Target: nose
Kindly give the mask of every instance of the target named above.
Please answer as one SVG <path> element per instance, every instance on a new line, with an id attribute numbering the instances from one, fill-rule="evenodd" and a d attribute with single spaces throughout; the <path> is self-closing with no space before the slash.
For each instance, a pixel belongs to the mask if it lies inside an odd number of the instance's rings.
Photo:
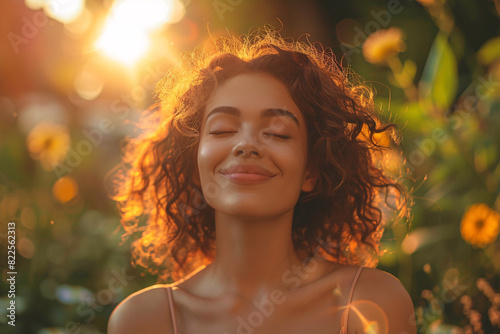
<path id="1" fill-rule="evenodd" d="M 241 138 L 235 145 L 233 149 L 233 155 L 238 156 L 245 158 L 250 157 L 262 157 L 263 151 L 264 149 L 262 145 L 258 142 L 257 137 L 250 134 L 244 135 L 243 133 Z"/>

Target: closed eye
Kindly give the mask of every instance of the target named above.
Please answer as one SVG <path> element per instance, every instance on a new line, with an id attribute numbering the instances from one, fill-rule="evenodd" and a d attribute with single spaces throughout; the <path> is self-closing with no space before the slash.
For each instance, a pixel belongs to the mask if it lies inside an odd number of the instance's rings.
<path id="1" fill-rule="evenodd" d="M 276 137 L 282 139 L 288 139 L 292 138 L 290 136 L 277 134 L 271 133 L 264 133 L 264 135 L 266 135 Z"/>
<path id="2" fill-rule="evenodd" d="M 220 135 L 227 134 L 236 133 L 236 131 L 209 131 L 208 133 L 211 135 Z"/>

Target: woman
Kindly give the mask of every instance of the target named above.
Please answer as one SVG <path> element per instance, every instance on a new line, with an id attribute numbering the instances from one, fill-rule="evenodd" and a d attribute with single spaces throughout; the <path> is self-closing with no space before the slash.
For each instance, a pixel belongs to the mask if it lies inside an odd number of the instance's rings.
<path id="1" fill-rule="evenodd" d="M 128 235 L 141 230 L 143 235 L 134 243 L 134 264 L 165 270 L 176 283 L 166 285 L 158 284 L 133 294 L 120 303 L 109 318 L 108 333 L 365 333 L 415 333 L 412 303 L 405 289 L 395 277 L 374 268 L 383 224 L 390 207 L 405 215 L 407 198 L 402 186 L 389 176 L 383 163 L 387 148 L 381 145 L 393 124 L 382 126 L 374 113 L 373 94 L 366 86 L 351 84 L 330 53 L 301 42 L 286 42 L 274 31 L 264 30 L 243 38 L 218 39 L 216 51 L 198 50 L 186 56 L 158 85 L 159 103 L 146 124 L 162 124 L 133 142 L 127 158 L 132 165 L 129 176 L 122 188 L 122 221 Z M 142 228 L 140 218 L 145 216 L 147 220 Z"/>

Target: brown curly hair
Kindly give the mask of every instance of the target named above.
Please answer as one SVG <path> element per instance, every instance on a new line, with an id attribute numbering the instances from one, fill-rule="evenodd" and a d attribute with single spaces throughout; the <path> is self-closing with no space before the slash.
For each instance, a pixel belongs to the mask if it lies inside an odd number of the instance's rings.
<path id="1" fill-rule="evenodd" d="M 308 42 L 286 41 L 274 29 L 262 28 L 241 38 L 231 37 L 218 38 L 212 50 L 200 48 L 184 55 L 159 83 L 156 91 L 159 102 L 144 114 L 144 134 L 129 141 L 126 147 L 124 161 L 127 167 L 121 179 L 115 200 L 119 203 L 122 224 L 125 231 L 124 238 L 134 234 L 132 263 L 146 268 L 155 275 L 160 271 L 176 279 L 213 260 L 215 252 L 215 226 L 214 211 L 206 202 L 200 186 L 194 181 L 197 170 L 197 152 L 201 119 L 206 102 L 217 87 L 227 79 L 242 73 L 256 72 L 269 74 L 286 85 L 294 101 L 303 114 L 307 127 L 309 158 L 319 172 L 318 183 L 312 193 L 301 193 L 294 210 L 292 229 L 293 244 L 297 253 L 304 259 L 318 253 L 337 262 L 370 265 L 376 265 L 384 222 L 390 219 L 391 212 L 398 212 L 391 218 L 407 216 L 410 198 L 401 183 L 399 173 L 390 173 L 385 164 L 389 152 L 397 152 L 397 140 L 386 140 L 397 133 L 394 123 L 382 125 L 375 113 L 372 89 L 357 80 L 355 75 L 344 69 L 337 63 L 331 50 Z"/>

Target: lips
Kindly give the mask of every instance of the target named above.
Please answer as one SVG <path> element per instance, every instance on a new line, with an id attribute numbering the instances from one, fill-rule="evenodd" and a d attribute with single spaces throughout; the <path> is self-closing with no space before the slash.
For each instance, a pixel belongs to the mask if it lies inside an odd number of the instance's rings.
<path id="1" fill-rule="evenodd" d="M 246 184 L 263 182 L 275 176 L 277 174 L 274 174 L 268 170 L 260 166 L 256 165 L 244 165 L 240 164 L 238 165 L 234 165 L 227 168 L 221 169 L 220 173 L 227 177 L 232 181 L 238 183 L 242 183 Z"/>

